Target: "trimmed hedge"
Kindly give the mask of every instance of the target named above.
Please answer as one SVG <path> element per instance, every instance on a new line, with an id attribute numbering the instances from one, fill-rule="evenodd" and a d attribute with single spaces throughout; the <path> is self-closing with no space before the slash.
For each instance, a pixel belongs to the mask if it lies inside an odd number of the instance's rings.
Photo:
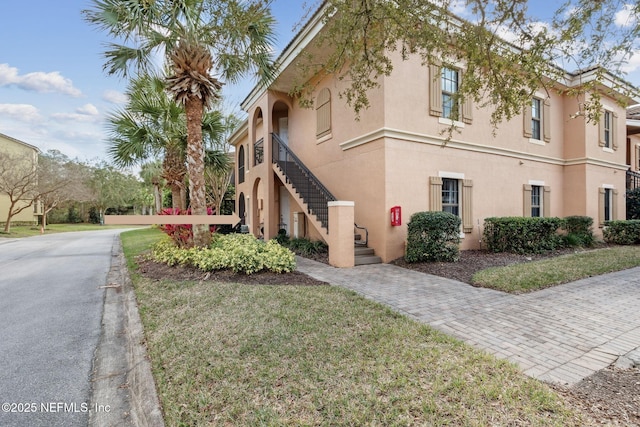
<path id="1" fill-rule="evenodd" d="M 448 262 L 457 261 L 459 257 L 460 227 L 461 221 L 459 217 L 446 212 L 419 212 L 412 215 L 408 224 L 408 234 L 405 260 L 411 263 L 415 262 L 434 261 L 446 261 Z"/>
<path id="2" fill-rule="evenodd" d="M 617 220 L 615 221 L 609 221 L 605 224 L 605 228 L 603 230 L 603 235 L 605 242 L 610 243 L 624 245 L 640 244 L 640 220 Z"/>
<path id="3" fill-rule="evenodd" d="M 522 254 L 529 253 L 539 253 L 556 249 L 563 246 L 563 240 L 557 231 L 566 223 L 562 219 L 553 217 L 549 218 L 529 217 L 494 217 L 485 219 L 484 232 L 484 240 L 489 250 L 493 252 L 510 252 Z"/>

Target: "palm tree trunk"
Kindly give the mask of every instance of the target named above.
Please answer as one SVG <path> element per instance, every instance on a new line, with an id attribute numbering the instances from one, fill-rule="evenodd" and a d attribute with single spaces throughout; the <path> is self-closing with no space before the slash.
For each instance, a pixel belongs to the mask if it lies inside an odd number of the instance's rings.
<path id="1" fill-rule="evenodd" d="M 195 96 L 190 96 L 185 103 L 185 109 L 187 120 L 187 167 L 189 178 L 189 186 L 190 204 L 192 215 L 206 215 L 207 213 L 204 171 L 205 164 L 204 157 L 204 148 L 202 138 L 202 120 L 204 112 L 204 107 L 203 100 Z M 208 245 L 210 241 L 209 225 L 193 225 L 193 232 L 194 246 L 203 247 Z"/>

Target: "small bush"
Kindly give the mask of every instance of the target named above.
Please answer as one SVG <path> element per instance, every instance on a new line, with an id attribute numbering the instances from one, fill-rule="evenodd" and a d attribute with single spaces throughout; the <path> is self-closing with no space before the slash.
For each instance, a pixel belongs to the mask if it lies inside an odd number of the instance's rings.
<path id="1" fill-rule="evenodd" d="M 307 257 L 328 252 L 328 246 L 323 241 L 317 240 L 311 240 L 307 238 L 295 238 L 289 240 L 286 245 L 292 251 L 301 256 Z"/>
<path id="2" fill-rule="evenodd" d="M 539 253 L 556 249 L 563 246 L 562 238 L 557 232 L 565 224 L 562 219 L 553 217 L 549 218 L 529 217 L 494 217 L 485 219 L 484 232 L 484 240 L 489 250 L 494 252 L 531 253 Z"/>
<path id="3" fill-rule="evenodd" d="M 178 246 L 172 239 L 168 238 L 161 240 L 153 246 L 151 257 L 155 261 L 165 263 L 171 266 L 176 265 L 186 265 L 195 267 L 203 271 L 223 270 L 228 269 L 237 273 L 252 274 L 264 270 L 280 273 L 290 272 L 296 269 L 295 256 L 289 249 L 283 247 L 273 240 L 266 243 L 257 239 L 253 235 L 241 234 L 222 235 L 216 234 L 209 248 L 201 248 L 195 247 L 187 248 Z"/>
<path id="4" fill-rule="evenodd" d="M 460 230 L 461 218 L 446 212 L 418 212 L 411 216 L 408 226 L 408 230 L 407 247 L 405 257 L 406 262 L 443 261 L 451 262 L 457 261 L 459 257 Z"/>
<path id="5" fill-rule="evenodd" d="M 625 221 L 619 220 L 617 221 L 609 221 L 605 224 L 605 228 L 603 230 L 603 235 L 605 242 L 616 244 L 625 245 L 640 244 L 640 220 L 627 220 Z"/>
<path id="6" fill-rule="evenodd" d="M 629 220 L 640 220 L 640 187 L 631 190 L 627 190 L 626 195 L 626 218 Z"/>
<path id="7" fill-rule="evenodd" d="M 567 233 L 564 237 L 564 246 L 572 247 L 575 246 L 590 247 L 595 243 L 595 239 L 592 228 L 593 220 L 591 217 L 583 216 L 571 216 L 564 218 L 564 223 L 562 227 Z"/>
<path id="8" fill-rule="evenodd" d="M 162 224 L 159 228 L 169 236 L 175 243 L 177 245 L 181 247 L 190 247 L 193 243 L 193 235 L 192 224 Z M 191 209 L 184 210 L 169 208 L 165 208 L 158 214 L 163 215 L 191 215 Z M 207 208 L 207 214 L 212 216 L 213 212 L 212 208 Z M 211 225 L 209 230 L 213 233 L 216 229 L 215 225 Z"/>

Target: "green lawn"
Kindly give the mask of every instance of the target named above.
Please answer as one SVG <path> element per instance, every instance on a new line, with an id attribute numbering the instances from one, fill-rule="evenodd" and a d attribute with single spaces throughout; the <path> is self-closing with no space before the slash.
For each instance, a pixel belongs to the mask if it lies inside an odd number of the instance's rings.
<path id="1" fill-rule="evenodd" d="M 48 224 L 44 234 L 78 231 L 98 230 L 112 228 L 129 228 L 129 226 L 115 225 L 105 225 L 81 223 L 79 224 Z M 18 238 L 29 237 L 41 234 L 40 226 L 32 225 L 18 225 L 16 226 L 12 225 L 8 234 L 3 231 L 4 224 L 0 230 L 0 238 Z"/>
<path id="2" fill-rule="evenodd" d="M 215 425 L 252 426 L 348 425 L 355 426 L 373 425 L 386 426 L 402 425 L 459 426 L 516 425 L 559 426 L 584 425 L 583 421 L 564 405 L 560 397 L 542 383 L 522 375 L 513 365 L 501 361 L 347 290 L 338 287 L 254 286 L 203 281 L 157 281 L 134 275 L 134 282 L 149 353 L 167 426 Z M 123 247 L 132 267 L 133 257 L 161 235 L 157 230 L 148 229 L 122 233 Z"/>
<path id="3" fill-rule="evenodd" d="M 548 259 L 501 267 L 495 267 L 480 271 L 474 275 L 472 281 L 476 285 L 512 293 L 519 293 L 528 292 L 589 277 L 640 266 L 640 246 L 618 246 L 609 248 L 580 252 Z"/>

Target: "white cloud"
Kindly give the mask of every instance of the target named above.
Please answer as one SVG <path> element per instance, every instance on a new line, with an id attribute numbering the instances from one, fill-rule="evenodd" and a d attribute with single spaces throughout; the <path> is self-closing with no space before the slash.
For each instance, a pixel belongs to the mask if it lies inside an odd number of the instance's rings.
<path id="1" fill-rule="evenodd" d="M 99 119 L 99 112 L 97 108 L 92 104 L 84 104 L 86 105 L 76 108 L 75 113 L 55 113 L 51 114 L 52 119 L 67 121 L 90 122 L 97 122 Z"/>
<path id="2" fill-rule="evenodd" d="M 102 99 L 108 102 L 116 104 L 124 104 L 128 101 L 128 97 L 124 94 L 118 91 L 114 90 L 105 90 L 102 95 Z"/>
<path id="3" fill-rule="evenodd" d="M 60 93 L 74 97 L 78 97 L 82 96 L 82 92 L 78 89 L 74 87 L 71 80 L 64 77 L 57 71 L 45 73 L 46 72 L 36 72 L 20 75 L 18 69 L 7 64 L 0 64 L 0 86 L 15 86 L 24 90 L 33 91 L 40 93 Z"/>
<path id="4" fill-rule="evenodd" d="M 615 14 L 615 25 L 622 27 L 628 27 L 636 25 L 637 21 L 637 17 L 634 12 L 635 5 L 629 4 L 625 4 L 622 9 Z"/>
<path id="5" fill-rule="evenodd" d="M 26 104 L 0 104 L 0 115 L 9 117 L 13 120 L 29 123 L 40 121 L 41 117 L 39 113 L 37 108 L 32 105 Z"/>
<path id="6" fill-rule="evenodd" d="M 90 104 L 85 104 L 85 105 L 76 109 L 76 113 L 83 114 L 93 116 L 97 116 L 99 113 L 98 109 L 92 104 L 88 103 Z"/>

